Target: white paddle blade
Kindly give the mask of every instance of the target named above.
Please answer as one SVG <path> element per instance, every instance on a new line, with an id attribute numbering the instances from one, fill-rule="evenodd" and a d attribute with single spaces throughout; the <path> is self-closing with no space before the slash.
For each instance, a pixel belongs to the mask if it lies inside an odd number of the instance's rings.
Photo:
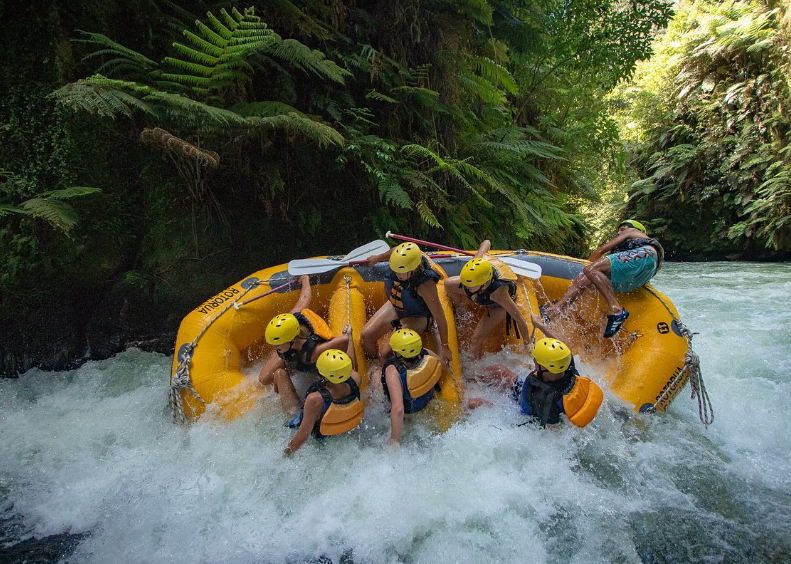
<path id="1" fill-rule="evenodd" d="M 293 260 L 288 263 L 288 273 L 292 276 L 298 276 L 324 273 L 347 265 L 349 261 L 340 261 L 328 259 L 323 259 L 317 258 L 315 259 L 305 259 Z"/>
<path id="2" fill-rule="evenodd" d="M 542 270 L 539 265 L 518 259 L 519 258 L 511 257 L 496 256 L 496 258 L 509 266 L 517 275 L 530 278 L 537 279 L 541 278 Z"/>
<path id="3" fill-rule="evenodd" d="M 388 251 L 390 247 L 384 240 L 376 240 L 355 249 L 343 257 L 341 260 L 348 262 L 366 260 L 372 256 L 384 253 Z"/>

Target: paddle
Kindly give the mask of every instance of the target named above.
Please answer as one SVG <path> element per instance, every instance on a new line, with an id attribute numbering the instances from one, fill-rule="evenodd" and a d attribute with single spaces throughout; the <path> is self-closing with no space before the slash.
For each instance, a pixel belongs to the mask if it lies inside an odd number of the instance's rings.
<path id="1" fill-rule="evenodd" d="M 539 265 L 521 260 L 513 257 L 507 257 L 500 255 L 491 255 L 506 264 L 514 271 L 514 273 L 520 276 L 536 279 L 540 278 L 542 270 Z M 474 256 L 475 253 L 427 241 L 412 238 L 396 234 L 388 231 L 385 236 L 391 238 L 398 240 L 408 241 L 458 253 L 469 256 Z"/>
<path id="2" fill-rule="evenodd" d="M 234 302 L 233 307 L 238 311 L 241 306 L 248 304 L 278 291 L 287 287 L 291 285 L 293 281 L 291 280 L 281 285 L 273 288 L 258 296 L 251 298 L 240 303 Z"/>
<path id="3" fill-rule="evenodd" d="M 389 245 L 383 240 L 376 240 L 355 249 L 340 259 L 321 259 L 323 258 L 291 260 L 288 264 L 288 271 L 290 275 L 295 276 L 324 273 L 345 266 L 349 266 L 366 263 L 368 258 L 374 255 L 382 254 L 390 249 Z"/>

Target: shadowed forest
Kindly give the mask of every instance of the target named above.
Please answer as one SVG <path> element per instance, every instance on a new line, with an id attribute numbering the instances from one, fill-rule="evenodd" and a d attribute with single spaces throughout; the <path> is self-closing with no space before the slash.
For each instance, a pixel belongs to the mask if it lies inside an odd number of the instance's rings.
<path id="1" fill-rule="evenodd" d="M 12 376 L 33 366 L 60 369 L 135 346 L 170 353 L 180 319 L 203 300 L 255 270 L 296 258 L 345 252 L 390 230 L 473 250 L 486 237 L 498 248 L 527 248 L 582 257 L 610 236 L 622 217 L 638 217 L 663 244 L 670 260 L 787 260 L 791 249 L 791 200 L 789 16 L 780 2 L 546 1 L 453 0 L 210 2 L 174 0 L 6 1 L 0 4 L 0 227 L 0 372 Z"/>

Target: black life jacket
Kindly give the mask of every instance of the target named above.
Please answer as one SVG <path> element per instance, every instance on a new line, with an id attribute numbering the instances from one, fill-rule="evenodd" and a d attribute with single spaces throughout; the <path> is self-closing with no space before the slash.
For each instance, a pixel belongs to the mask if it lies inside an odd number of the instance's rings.
<path id="1" fill-rule="evenodd" d="M 303 372 L 311 372 L 318 373 L 316 365 L 312 360 L 313 352 L 318 344 L 326 342 L 326 340 L 315 333 L 311 333 L 306 340 L 299 351 L 290 349 L 284 353 L 277 352 L 279 357 L 283 360 L 287 368 Z"/>
<path id="2" fill-rule="evenodd" d="M 653 238 L 639 238 L 637 239 L 630 239 L 621 243 L 612 250 L 612 253 L 615 253 L 633 250 L 646 246 L 651 246 L 657 251 L 657 271 L 661 267 L 664 261 L 664 250 L 658 240 Z"/>
<path id="3" fill-rule="evenodd" d="M 572 361 L 562 377 L 556 381 L 545 382 L 541 377 L 538 369 L 530 373 L 523 384 L 520 396 L 520 405 L 522 412 L 531 415 L 542 427 L 546 427 L 547 423 L 557 423 L 561 412 L 563 414 L 563 396 L 571 391 L 575 384 L 578 373 Z"/>
<path id="4" fill-rule="evenodd" d="M 505 280 L 500 278 L 499 268 L 493 268 L 493 277 L 488 286 L 474 293 L 461 283 L 459 286 L 463 290 L 468 298 L 475 304 L 490 307 L 502 307 L 491 299 L 491 295 L 500 287 L 507 286 L 509 295 L 514 301 L 516 300 L 517 286 L 515 280 Z M 505 334 L 510 335 L 512 327 L 516 338 L 521 338 L 518 326 L 513 320 L 510 313 L 506 313 L 505 326 Z"/>

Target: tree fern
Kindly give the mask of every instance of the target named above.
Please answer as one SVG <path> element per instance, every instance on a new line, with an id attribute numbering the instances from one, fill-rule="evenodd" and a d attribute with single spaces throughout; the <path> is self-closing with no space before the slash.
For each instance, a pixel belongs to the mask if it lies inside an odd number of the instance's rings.
<path id="1" fill-rule="evenodd" d="M 77 222 L 79 218 L 75 209 L 63 200 L 99 193 L 100 189 L 89 187 L 71 187 L 65 189 L 53 190 L 40 193 L 36 197 L 28 199 L 17 205 L 0 203 L 0 217 L 12 214 L 18 214 L 43 219 L 67 235 Z M 5 178 L 4 183 L 8 183 L 13 186 L 22 182 L 21 178 L 7 170 L 0 169 L 0 178 Z M 14 192 L 10 188 L 8 192 Z"/>

